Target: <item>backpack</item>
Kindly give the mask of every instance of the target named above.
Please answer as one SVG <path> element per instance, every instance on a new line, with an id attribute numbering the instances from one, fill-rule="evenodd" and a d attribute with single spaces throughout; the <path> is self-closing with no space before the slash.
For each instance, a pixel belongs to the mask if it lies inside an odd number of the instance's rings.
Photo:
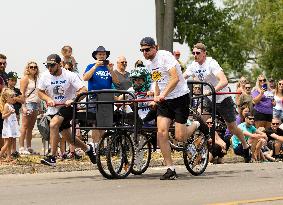
<path id="1" fill-rule="evenodd" d="M 50 137 L 50 126 L 49 126 L 51 119 L 51 117 L 47 115 L 45 115 L 37 122 L 37 126 L 39 131 L 41 135 L 43 140 L 48 141 L 49 141 Z"/>

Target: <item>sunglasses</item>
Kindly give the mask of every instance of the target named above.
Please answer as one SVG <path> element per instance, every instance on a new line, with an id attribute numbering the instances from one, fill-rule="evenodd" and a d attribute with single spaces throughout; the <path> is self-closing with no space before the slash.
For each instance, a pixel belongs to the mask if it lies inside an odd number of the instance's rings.
<path id="1" fill-rule="evenodd" d="M 266 82 L 266 79 L 261 79 L 263 80 L 259 80 L 259 82 Z"/>
<path id="2" fill-rule="evenodd" d="M 245 87 L 245 89 L 251 89 L 251 87 Z"/>
<path id="3" fill-rule="evenodd" d="M 2 63 L 1 61 L 0 63 L 1 67 L 2 65 L 6 65 L 6 62 Z"/>
<path id="4" fill-rule="evenodd" d="M 123 61 L 119 63 L 126 64 L 127 64 L 127 61 Z"/>
<path id="5" fill-rule="evenodd" d="M 30 69 L 34 69 L 34 70 L 39 68 L 37 67 L 39 66 L 29 66 Z"/>
<path id="6" fill-rule="evenodd" d="M 193 55 L 198 55 L 202 52 L 192 52 Z"/>
<path id="7" fill-rule="evenodd" d="M 55 67 L 56 63 L 52 64 L 46 64 L 46 68 L 50 68 L 48 67 L 52 68 Z"/>
<path id="8" fill-rule="evenodd" d="M 279 125 L 279 123 L 272 123 L 272 125 Z"/>
<path id="9" fill-rule="evenodd" d="M 205 122 L 208 124 L 214 124 L 211 122 Z"/>
<path id="10" fill-rule="evenodd" d="M 148 48 L 140 49 L 141 52 L 149 52 L 151 49 L 151 47 Z"/>
<path id="11" fill-rule="evenodd" d="M 248 117 L 249 120 L 254 120 L 254 118 L 252 117 Z"/>

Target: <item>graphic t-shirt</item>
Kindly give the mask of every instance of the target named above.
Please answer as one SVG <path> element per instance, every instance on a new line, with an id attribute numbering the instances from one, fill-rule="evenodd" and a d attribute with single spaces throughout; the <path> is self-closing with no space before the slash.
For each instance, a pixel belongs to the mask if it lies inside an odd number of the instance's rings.
<path id="1" fill-rule="evenodd" d="M 200 81 L 209 83 L 213 86 L 215 87 L 219 82 L 219 81 L 216 76 L 223 70 L 220 66 L 217 61 L 210 57 L 207 57 L 204 63 L 200 65 L 198 62 L 194 61 L 190 64 L 187 66 L 187 70 L 185 72 L 186 75 L 189 76 L 197 77 Z M 216 97 L 216 101 L 217 103 L 221 103 L 225 98 L 229 97 L 229 95 L 217 95 Z M 227 87 L 226 87 L 219 91 L 222 92 L 229 92 L 229 88 Z M 210 88 L 208 86 L 204 86 L 204 90 L 209 90 L 210 92 Z M 211 99 L 211 96 L 208 97 Z"/>
<path id="2" fill-rule="evenodd" d="M 88 89 L 89 91 L 94 90 L 111 89 L 112 85 L 112 78 L 111 74 L 108 69 L 107 66 L 98 66 L 95 71 L 91 78 L 88 81 Z M 95 64 L 89 64 L 85 70 L 85 73 L 89 71 Z"/>
<path id="3" fill-rule="evenodd" d="M 242 123 L 239 125 L 238 126 L 243 132 L 245 131 L 253 134 L 254 133 L 256 132 L 256 128 L 252 125 L 248 127 L 244 121 L 243 123 Z M 232 142 L 234 150 L 236 148 L 237 148 L 238 145 L 241 144 L 241 143 L 238 138 L 237 136 L 233 135 L 232 138 Z M 244 136 L 244 137 L 246 141 L 250 138 L 248 136 Z"/>
<path id="4" fill-rule="evenodd" d="M 62 69 L 62 74 L 59 76 L 54 76 L 49 73 L 49 71 L 44 72 L 40 78 L 38 84 L 38 89 L 41 90 L 45 91 L 46 94 L 53 99 L 55 103 L 64 103 L 68 100 L 69 100 L 73 99 L 74 95 L 74 93 L 83 87 L 84 87 L 84 85 L 82 81 L 77 74 L 72 72 L 65 69 Z M 55 107 L 49 107 L 48 106 L 46 115 L 55 115 L 58 111 L 61 106 L 57 106 Z"/>
<path id="5" fill-rule="evenodd" d="M 186 82 L 182 74 L 181 68 L 179 64 L 175 58 L 170 52 L 163 50 L 159 50 L 153 60 L 148 62 L 147 67 L 151 73 L 152 81 L 158 82 L 157 83 L 159 87 L 160 91 L 160 93 L 162 93 L 168 84 L 170 79 L 169 72 L 173 67 L 176 67 L 179 80 L 178 84 L 177 85 L 165 98 L 166 99 L 174 99 L 189 93 L 189 90 Z"/>

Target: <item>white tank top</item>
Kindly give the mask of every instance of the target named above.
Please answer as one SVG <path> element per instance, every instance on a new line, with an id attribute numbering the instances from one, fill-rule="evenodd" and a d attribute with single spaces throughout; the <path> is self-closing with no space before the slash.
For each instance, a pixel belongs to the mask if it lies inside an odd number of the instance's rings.
<path id="1" fill-rule="evenodd" d="M 16 115 L 16 113 L 12 113 L 10 116 L 4 119 L 3 124 L 2 136 L 3 138 L 7 137 L 11 137 L 16 138 L 14 137 L 19 137 L 19 127 Z M 14 109 L 13 105 L 8 104 L 9 110 L 14 110 Z"/>
<path id="2" fill-rule="evenodd" d="M 36 84 L 34 80 L 28 79 L 29 80 L 27 88 L 25 95 L 26 99 L 26 103 L 31 102 L 37 102 L 35 103 L 39 102 L 38 93 L 38 88 L 36 88 Z"/>
<path id="3" fill-rule="evenodd" d="M 275 95 L 274 97 L 275 103 L 276 101 L 276 106 L 274 108 L 277 110 L 283 110 L 283 97 L 280 97 Z"/>

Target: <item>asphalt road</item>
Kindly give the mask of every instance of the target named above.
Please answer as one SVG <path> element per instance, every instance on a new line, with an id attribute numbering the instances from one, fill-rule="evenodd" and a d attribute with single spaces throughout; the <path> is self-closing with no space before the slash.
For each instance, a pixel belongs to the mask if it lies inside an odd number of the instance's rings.
<path id="1" fill-rule="evenodd" d="M 96 204 L 119 205 L 136 204 L 134 205 L 144 204 L 148 205 L 155 204 L 169 205 L 182 204 L 192 205 L 196 204 L 261 204 L 283 204 L 283 163 L 278 163 L 267 163 L 210 165 L 202 176 L 194 177 L 189 174 L 183 166 L 178 166 L 177 171 L 179 179 L 171 181 L 160 181 L 159 176 L 165 171 L 160 168 L 151 168 L 143 176 L 136 176 L 130 175 L 127 179 L 121 180 L 106 180 L 96 171 L 73 172 L 63 173 L 55 173 L 16 175 L 4 175 L 0 176 L 0 205 L 29 204 L 81 204 Z"/>

